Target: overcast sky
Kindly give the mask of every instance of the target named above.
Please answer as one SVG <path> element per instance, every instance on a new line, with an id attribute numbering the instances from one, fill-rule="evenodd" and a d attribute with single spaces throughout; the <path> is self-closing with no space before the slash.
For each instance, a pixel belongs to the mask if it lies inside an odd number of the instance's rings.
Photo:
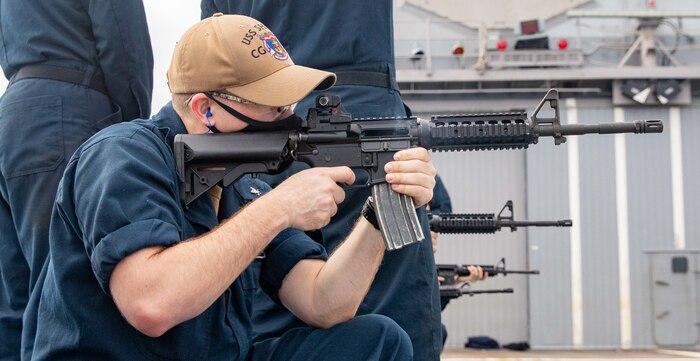
<path id="1" fill-rule="evenodd" d="M 200 12 L 199 1 L 195 0 L 176 1 L 156 0 L 143 0 L 147 17 L 154 55 L 154 83 L 152 109 L 152 113 L 156 113 L 171 97 L 167 87 L 166 72 L 170 62 L 173 49 L 182 34 L 200 19 Z"/>
<path id="2" fill-rule="evenodd" d="M 166 72 L 170 62 L 172 52 L 175 44 L 184 31 L 199 20 L 200 14 L 199 1 L 195 0 L 176 1 L 156 0 L 143 0 L 147 17 L 154 56 L 154 85 L 153 92 L 152 113 L 157 112 L 169 99 L 169 93 L 166 82 Z M 4 92 L 8 81 L 0 74 L 0 95 Z"/>

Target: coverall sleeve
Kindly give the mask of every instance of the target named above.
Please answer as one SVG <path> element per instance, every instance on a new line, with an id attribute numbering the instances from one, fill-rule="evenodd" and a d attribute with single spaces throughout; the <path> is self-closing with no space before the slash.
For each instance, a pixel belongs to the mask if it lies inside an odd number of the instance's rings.
<path id="1" fill-rule="evenodd" d="M 265 250 L 266 257 L 263 261 L 260 278 L 260 282 L 263 289 L 276 303 L 281 304 L 278 296 L 279 290 L 285 277 L 298 262 L 304 259 L 319 259 L 326 260 L 328 257 L 324 247 L 307 236 L 304 232 L 294 229 L 288 228 L 275 237 Z"/>
<path id="2" fill-rule="evenodd" d="M 127 256 L 143 248 L 154 246 L 170 246 L 180 242 L 183 236 L 183 220 L 177 194 L 177 186 L 171 165 L 166 160 L 167 155 L 160 148 L 152 146 L 148 137 L 111 137 L 91 145 L 82 153 L 76 167 L 74 200 L 76 216 L 81 228 L 83 242 L 94 273 L 102 289 L 109 294 L 109 280 L 116 265 Z"/>
<path id="3" fill-rule="evenodd" d="M 444 184 L 438 174 L 435 179 L 436 179 L 436 183 L 433 192 L 433 198 L 430 203 L 430 212 L 433 214 L 452 213 L 452 207 L 450 197 Z"/>
<path id="4" fill-rule="evenodd" d="M 220 11 L 217 7 L 217 6 L 213 0 L 202 0 L 201 3 L 201 19 L 205 19 Z"/>
<path id="5" fill-rule="evenodd" d="M 148 27 L 144 7 L 141 0 L 90 0 L 88 11 L 90 17 L 97 50 L 98 62 L 103 72 L 106 86 L 111 98 L 121 109 L 123 121 L 127 121 L 139 118 L 148 118 L 150 113 L 153 83 L 153 56 Z"/>

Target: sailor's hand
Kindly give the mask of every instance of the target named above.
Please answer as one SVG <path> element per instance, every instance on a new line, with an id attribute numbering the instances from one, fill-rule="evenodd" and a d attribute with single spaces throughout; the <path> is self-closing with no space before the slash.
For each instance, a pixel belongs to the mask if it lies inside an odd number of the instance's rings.
<path id="1" fill-rule="evenodd" d="M 385 164 L 386 180 L 391 186 L 394 191 L 407 195 L 413 198 L 415 207 L 419 207 L 428 203 L 433 198 L 433 190 L 435 183 L 436 170 L 433 165 L 430 153 L 424 148 L 419 147 L 402 150 L 394 154 L 393 161 Z"/>
<path id="2" fill-rule="evenodd" d="M 483 271 L 482 267 L 472 265 L 466 266 L 470 272 L 470 276 L 460 276 L 458 279 L 459 282 L 468 282 L 470 283 L 484 280 L 488 278 L 488 273 Z"/>
<path id="3" fill-rule="evenodd" d="M 349 167 L 319 167 L 305 170 L 293 175 L 271 191 L 277 199 L 276 204 L 285 210 L 284 214 L 289 218 L 288 227 L 304 230 L 314 230 L 319 229 L 328 224 L 331 218 L 337 211 L 337 205 L 345 199 L 345 192 L 338 184 L 344 183 L 350 185 L 355 181 L 355 175 Z"/>

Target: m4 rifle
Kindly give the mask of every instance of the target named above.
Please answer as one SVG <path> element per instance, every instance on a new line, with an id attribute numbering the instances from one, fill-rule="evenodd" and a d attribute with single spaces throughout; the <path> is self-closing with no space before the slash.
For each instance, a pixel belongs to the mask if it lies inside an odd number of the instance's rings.
<path id="1" fill-rule="evenodd" d="M 506 262 L 505 258 L 503 258 L 494 265 L 467 265 L 445 264 L 438 264 L 436 265 L 438 276 L 444 277 L 443 285 L 451 285 L 456 283 L 459 277 L 466 277 L 472 275 L 468 267 L 471 266 L 476 266 L 481 267 L 484 273 L 491 277 L 498 275 L 502 275 L 506 276 L 509 274 L 528 274 L 535 275 L 539 274 L 539 270 L 510 270 L 506 268 Z"/>
<path id="2" fill-rule="evenodd" d="M 343 110 L 339 96 L 319 95 L 300 129 L 259 133 L 243 132 L 220 134 L 180 134 L 175 137 L 174 148 L 177 170 L 184 181 L 181 188 L 181 199 L 186 207 L 217 184 L 228 186 L 245 174 L 278 173 L 288 169 L 294 161 L 304 162 L 313 167 L 347 166 L 354 169 L 364 169 L 369 175 L 367 185 L 371 186 L 378 220 L 387 249 L 391 251 L 424 239 L 411 197 L 394 193 L 385 180 L 384 164 L 393 160 L 394 152 L 413 147 L 422 147 L 435 151 L 493 150 L 526 148 L 544 136 L 553 137 L 556 145 L 563 143 L 568 135 L 628 133 L 661 133 L 663 128 L 662 120 L 639 120 L 631 122 L 562 125 L 559 118 L 558 91 L 550 89 L 529 119 L 525 112 L 494 113 L 433 116 L 429 121 L 413 117 L 399 118 L 353 119 L 351 115 Z M 544 104 L 549 104 L 556 115 L 552 118 L 539 117 L 539 113 Z"/>
<path id="3" fill-rule="evenodd" d="M 494 233 L 504 227 L 510 228 L 511 232 L 515 231 L 519 227 L 572 227 L 572 221 L 568 219 L 551 221 L 518 221 L 514 220 L 513 211 L 513 203 L 510 199 L 501 210 L 497 216 L 492 213 L 488 214 L 484 213 L 463 214 L 447 213 L 429 215 L 430 230 L 438 233 L 459 234 L 465 234 L 463 233 L 475 234 Z"/>

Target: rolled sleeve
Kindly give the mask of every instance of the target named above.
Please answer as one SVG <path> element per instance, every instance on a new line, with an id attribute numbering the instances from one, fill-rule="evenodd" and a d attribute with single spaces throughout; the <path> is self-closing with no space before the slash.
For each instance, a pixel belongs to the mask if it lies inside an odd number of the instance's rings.
<path id="1" fill-rule="evenodd" d="M 160 144 L 143 128 L 127 123 L 123 123 L 111 129 L 121 129 L 117 136 L 111 136 L 93 141 L 82 150 L 77 161 L 74 186 L 75 192 L 73 207 L 81 229 L 82 239 L 94 273 L 102 289 L 109 295 L 109 281 L 112 271 L 121 260 L 140 249 L 153 246 L 169 246 L 183 240 L 184 218 L 177 195 L 177 186 L 172 164 L 164 144 Z M 104 167 L 107 162 L 111 165 Z"/>
<path id="2" fill-rule="evenodd" d="M 324 247 L 311 239 L 304 233 L 298 230 L 292 229 L 286 229 L 275 237 L 265 251 L 266 256 L 263 262 L 260 278 L 261 285 L 265 291 L 276 303 L 281 304 L 278 295 L 282 282 L 291 269 L 300 261 L 304 259 L 319 259 L 326 260 L 328 256 Z"/>
<path id="3" fill-rule="evenodd" d="M 154 246 L 170 246 L 180 242 L 180 236 L 178 228 L 171 224 L 156 219 L 140 221 L 127 225 L 107 235 L 97 244 L 90 257 L 91 266 L 101 287 L 105 293 L 109 294 L 109 281 L 112 273 L 117 264 L 123 259 L 129 255 L 143 248 Z"/>

